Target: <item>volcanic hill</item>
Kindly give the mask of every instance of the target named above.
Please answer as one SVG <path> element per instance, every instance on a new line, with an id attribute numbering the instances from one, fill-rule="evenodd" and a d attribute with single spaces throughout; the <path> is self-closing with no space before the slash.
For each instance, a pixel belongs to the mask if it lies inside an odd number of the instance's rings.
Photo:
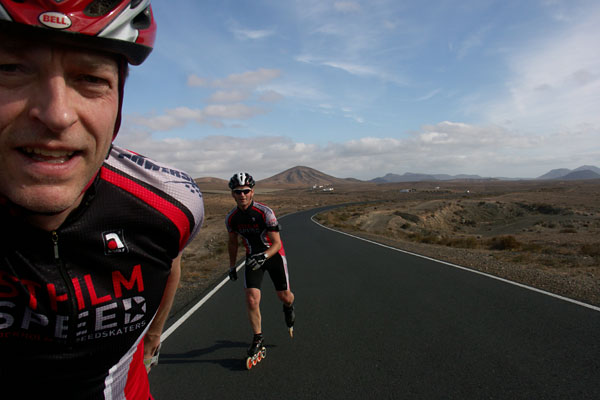
<path id="1" fill-rule="evenodd" d="M 346 179 L 338 178 L 331 176 L 309 167 L 303 166 L 296 166 L 271 177 L 258 181 L 257 185 L 274 188 L 279 187 L 291 188 L 296 187 L 311 187 L 315 185 L 332 186 L 363 182 L 358 180 L 350 178 Z"/>

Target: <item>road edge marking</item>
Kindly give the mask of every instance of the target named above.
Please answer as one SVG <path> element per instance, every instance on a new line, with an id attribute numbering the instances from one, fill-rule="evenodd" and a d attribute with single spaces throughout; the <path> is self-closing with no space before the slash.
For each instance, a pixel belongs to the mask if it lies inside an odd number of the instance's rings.
<path id="1" fill-rule="evenodd" d="M 176 321 L 167 329 L 161 334 L 161 343 L 165 340 L 180 326 L 196 311 L 204 304 L 219 290 L 231 279 L 227 276 L 217 285 L 204 296 L 192 307 Z M 244 265 L 246 261 L 242 261 L 236 268 L 236 271 L 239 271 Z"/>
<path id="2" fill-rule="evenodd" d="M 318 213 L 311 216 L 311 221 L 325 229 L 373 244 L 386 248 L 439 263 L 444 264 L 459 269 L 481 275 L 523 288 L 546 295 L 568 302 L 600 312 L 600 307 L 563 296 L 507 279 L 503 278 L 487 273 L 441 260 L 419 254 L 387 245 L 368 239 L 364 238 L 328 227 L 316 221 L 314 218 Z"/>

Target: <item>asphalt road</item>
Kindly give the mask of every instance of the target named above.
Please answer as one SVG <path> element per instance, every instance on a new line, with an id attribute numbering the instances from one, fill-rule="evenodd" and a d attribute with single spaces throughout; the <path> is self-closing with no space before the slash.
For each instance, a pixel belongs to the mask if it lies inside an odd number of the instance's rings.
<path id="1" fill-rule="evenodd" d="M 296 296 L 296 326 L 294 339 L 289 338 L 280 304 L 267 277 L 263 285 L 262 315 L 268 358 L 248 372 L 243 365 L 246 349 L 252 336 L 246 316 L 241 279 L 227 283 L 164 341 L 159 365 L 150 372 L 151 391 L 156 399 L 325 399 L 600 399 L 600 311 L 479 274 L 391 249 L 328 230 L 310 221 L 311 212 L 301 212 L 282 219 L 282 236 L 288 259 L 292 289 Z"/>

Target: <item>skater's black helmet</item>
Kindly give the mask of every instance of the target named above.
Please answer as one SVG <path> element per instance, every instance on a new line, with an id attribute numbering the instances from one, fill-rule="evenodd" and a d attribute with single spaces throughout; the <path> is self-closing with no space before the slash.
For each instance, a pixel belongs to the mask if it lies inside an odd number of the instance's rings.
<path id="1" fill-rule="evenodd" d="M 251 188 L 255 187 L 255 182 L 252 176 L 249 174 L 245 172 L 241 172 L 234 174 L 229 181 L 229 185 L 228 183 L 229 188 L 233 190 L 235 188 L 241 186 L 247 186 Z"/>

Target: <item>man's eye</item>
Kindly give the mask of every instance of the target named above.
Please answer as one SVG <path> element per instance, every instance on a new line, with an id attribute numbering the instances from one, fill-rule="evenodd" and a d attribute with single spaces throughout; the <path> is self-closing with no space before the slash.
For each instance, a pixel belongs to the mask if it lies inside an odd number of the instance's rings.
<path id="1" fill-rule="evenodd" d="M 82 78 L 82 80 L 88 83 L 95 84 L 107 84 L 108 82 L 104 79 L 96 76 L 90 75 L 84 75 Z"/>
<path id="2" fill-rule="evenodd" d="M 0 71 L 7 73 L 13 73 L 18 71 L 19 67 L 19 65 L 17 64 L 0 64 Z"/>

